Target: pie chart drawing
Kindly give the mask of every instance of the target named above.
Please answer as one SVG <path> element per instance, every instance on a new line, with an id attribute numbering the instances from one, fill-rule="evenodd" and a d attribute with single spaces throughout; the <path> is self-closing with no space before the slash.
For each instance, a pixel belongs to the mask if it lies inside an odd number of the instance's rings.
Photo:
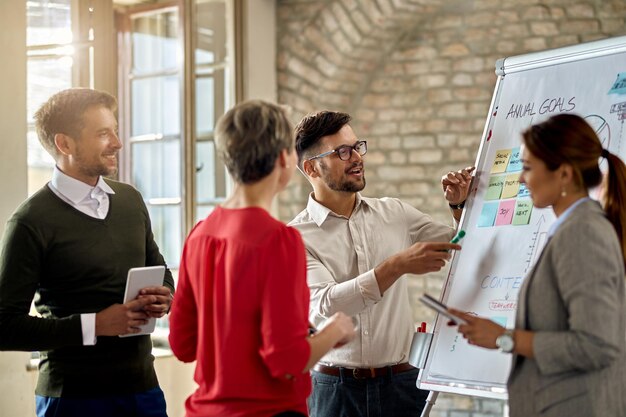
<path id="1" fill-rule="evenodd" d="M 589 115 L 584 118 L 594 130 L 598 136 L 602 144 L 603 148 L 609 149 L 610 143 L 611 134 L 609 125 L 606 120 L 602 117 L 598 115 Z"/>

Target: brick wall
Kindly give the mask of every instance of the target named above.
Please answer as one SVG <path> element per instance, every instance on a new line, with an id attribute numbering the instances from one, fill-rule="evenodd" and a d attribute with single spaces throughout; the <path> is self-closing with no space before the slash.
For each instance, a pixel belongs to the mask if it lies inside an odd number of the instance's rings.
<path id="1" fill-rule="evenodd" d="M 401 198 L 440 221 L 452 223 L 438 180 L 445 172 L 474 164 L 495 83 L 494 63 L 499 58 L 626 34 L 626 2 L 622 0 L 472 0 L 278 0 L 277 16 L 278 100 L 293 107 L 293 122 L 309 112 L 324 109 L 344 111 L 354 115 L 353 128 L 358 136 L 368 140 L 369 151 L 365 159 L 367 184 L 364 194 L 368 196 L 392 196 Z M 475 400 L 469 397 L 441 395 L 431 417 L 502 416 L 503 402 L 491 400 Z M 279 214 L 285 220 L 289 220 L 304 207 L 311 185 L 297 174 L 292 184 L 280 197 Z M 411 299 L 415 301 L 422 291 L 438 294 L 445 276 L 444 272 L 412 278 L 410 282 Z M 432 321 L 433 315 L 413 302 L 416 321 Z"/>

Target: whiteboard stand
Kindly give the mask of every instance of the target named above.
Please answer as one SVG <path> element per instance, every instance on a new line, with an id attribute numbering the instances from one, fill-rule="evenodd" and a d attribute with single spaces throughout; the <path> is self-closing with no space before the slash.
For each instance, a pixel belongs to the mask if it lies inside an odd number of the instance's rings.
<path id="1" fill-rule="evenodd" d="M 421 414 L 421 417 L 428 417 L 430 416 L 430 412 L 436 401 L 438 397 L 439 392 L 437 391 L 430 391 L 427 398 L 425 406 Z"/>
<path id="2" fill-rule="evenodd" d="M 433 333 L 419 332 L 415 332 L 412 339 L 409 356 L 409 363 L 417 368 L 423 368 L 425 363 L 433 336 Z M 421 417 L 429 417 L 431 410 L 435 403 L 439 392 L 430 390 L 424 408 L 421 414 Z"/>

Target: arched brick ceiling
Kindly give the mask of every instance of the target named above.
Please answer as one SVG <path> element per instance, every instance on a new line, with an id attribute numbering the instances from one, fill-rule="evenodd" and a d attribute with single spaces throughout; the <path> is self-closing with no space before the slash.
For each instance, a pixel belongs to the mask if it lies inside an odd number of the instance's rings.
<path id="1" fill-rule="evenodd" d="M 304 3 L 311 17 L 289 24 L 289 16 L 282 16 L 288 23 L 278 35 L 278 66 L 279 76 L 288 83 L 280 83 L 281 87 L 279 100 L 291 103 L 296 113 L 303 114 L 315 108 L 340 108 L 350 112 L 355 110 L 361 97 L 386 61 L 385 57 L 390 56 L 401 41 L 443 7 L 450 8 L 452 3 L 458 5 L 467 2 L 438 0 L 432 1 L 398 0 L 333 0 Z"/>

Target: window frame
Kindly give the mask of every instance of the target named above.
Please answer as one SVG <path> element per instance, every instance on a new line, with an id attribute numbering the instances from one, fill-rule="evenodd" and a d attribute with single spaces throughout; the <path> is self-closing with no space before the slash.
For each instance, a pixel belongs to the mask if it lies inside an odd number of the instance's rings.
<path id="1" fill-rule="evenodd" d="M 230 107 L 237 101 L 240 81 L 236 46 L 240 39 L 241 19 L 237 17 L 241 12 L 241 0 L 217 0 L 225 5 L 227 24 L 227 58 L 218 64 L 196 65 L 194 57 L 196 45 L 195 33 L 197 26 L 195 7 L 197 0 L 181 0 L 121 8 L 116 8 L 116 19 L 118 30 L 119 70 L 120 130 L 127 142 L 120 158 L 120 180 L 132 183 L 132 156 L 129 149 L 134 140 L 131 134 L 131 106 L 130 99 L 131 95 L 129 79 L 132 64 L 130 16 L 175 7 L 178 11 L 180 32 L 179 37 L 182 60 L 181 135 L 182 153 L 182 184 L 181 206 L 183 239 L 197 221 L 196 208 L 201 205 L 196 198 L 196 143 L 213 139 L 212 135 L 198 136 L 196 130 L 196 95 L 195 80 L 207 76 L 198 71 L 207 70 L 222 69 L 229 72 L 231 76 L 227 100 Z M 230 189 L 230 181 L 226 180 L 226 190 L 220 190 L 224 196 Z M 224 198 L 217 198 L 207 203 L 219 204 Z M 159 138 L 146 136 L 141 140 L 162 140 Z M 226 172 L 221 172 L 220 181 L 227 178 Z"/>

